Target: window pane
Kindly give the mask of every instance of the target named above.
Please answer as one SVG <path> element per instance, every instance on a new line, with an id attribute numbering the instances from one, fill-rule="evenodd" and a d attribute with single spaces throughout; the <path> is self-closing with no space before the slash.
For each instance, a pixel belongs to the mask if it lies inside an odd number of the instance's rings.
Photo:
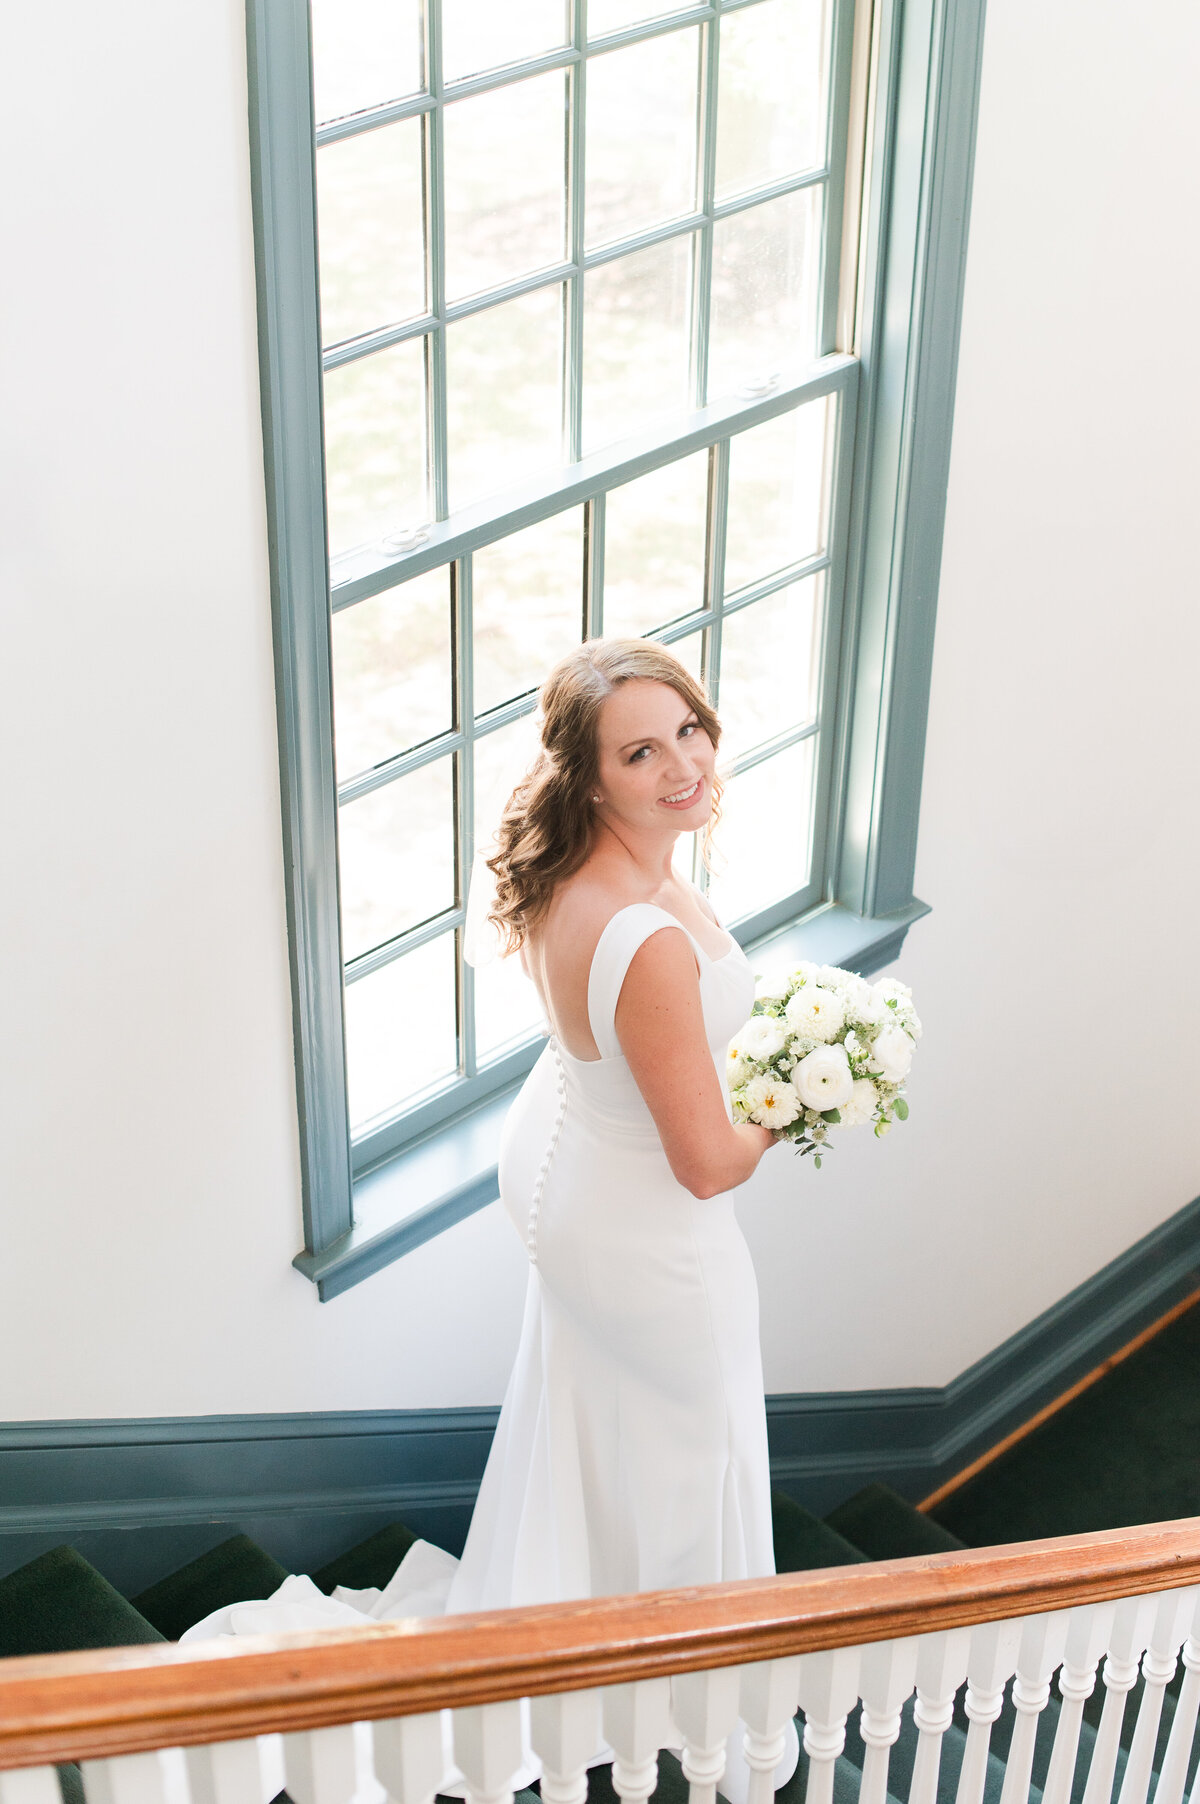
<path id="1" fill-rule="evenodd" d="M 331 345 L 422 313 L 426 305 L 422 194 L 421 121 L 407 120 L 322 147 L 317 153 L 322 340 Z"/>
<path id="2" fill-rule="evenodd" d="M 340 782 L 444 731 L 453 725 L 449 576 L 446 568 L 428 573 L 332 616 L 335 746 L 338 775 Z"/>
<path id="3" fill-rule="evenodd" d="M 313 60 L 317 123 L 323 123 L 418 91 L 423 86 L 420 0 L 312 0 Z"/>
<path id="4" fill-rule="evenodd" d="M 330 547 L 332 556 L 377 539 L 394 530 L 421 524 L 429 518 L 426 496 L 424 340 L 400 344 L 327 371 L 324 377 L 326 457 Z"/>
<path id="5" fill-rule="evenodd" d="M 478 1061 L 484 1062 L 514 1044 L 527 1039 L 535 1032 L 545 1032 L 547 1027 L 535 987 L 522 968 L 519 955 L 513 954 L 479 967 L 475 973 L 476 1021 L 476 1051 Z"/>
<path id="6" fill-rule="evenodd" d="M 727 926 L 802 889 L 809 880 L 811 856 L 812 777 L 814 765 L 815 736 L 764 761 L 725 785 L 722 818 L 714 837 L 714 875 L 710 881 L 710 894 L 717 916 Z"/>
<path id="7" fill-rule="evenodd" d="M 822 550 L 825 542 L 824 473 L 828 404 L 823 398 L 734 437 L 731 442 L 724 590 L 728 595 Z"/>
<path id="8" fill-rule="evenodd" d="M 732 759 L 790 729 L 811 722 L 815 715 L 823 585 L 823 572 L 728 615 L 723 625 L 719 714 L 724 728 L 720 751 L 723 759 Z"/>
<path id="9" fill-rule="evenodd" d="M 475 837 L 477 849 L 489 847 L 505 806 L 513 790 L 532 765 L 539 749 L 539 735 L 533 716 L 529 714 L 503 728 L 487 733 L 475 743 Z"/>
<path id="10" fill-rule="evenodd" d="M 417 1092 L 454 1073 L 457 1064 L 455 935 L 448 933 L 347 986 L 345 996 L 349 1103 L 352 1131 L 357 1132 L 371 1119 L 392 1111 Z"/>
<path id="11" fill-rule="evenodd" d="M 721 23 L 719 73 L 716 191 L 718 200 L 817 166 L 823 161 L 824 0 L 764 0 L 760 3 L 724 16 Z"/>
<path id="12" fill-rule="evenodd" d="M 451 81 L 560 47 L 567 42 L 567 8 L 562 0 L 485 0 L 442 0 L 443 68 L 445 81 Z"/>
<path id="13" fill-rule="evenodd" d="M 339 829 L 343 954 L 347 962 L 455 904 L 452 760 L 447 756 L 339 808 Z"/>
<path id="14" fill-rule="evenodd" d="M 821 258 L 820 232 L 823 188 L 816 185 L 753 207 L 716 222 L 713 231 L 712 319 L 708 391 L 710 399 L 745 388 L 757 393 L 777 379 L 781 371 L 804 364 L 817 355 L 817 305 Z"/>
<path id="15" fill-rule="evenodd" d="M 556 284 L 466 318 L 446 328 L 450 496 L 453 510 L 511 485 L 533 471 L 558 467 L 562 452 L 562 287 Z"/>
<path id="16" fill-rule="evenodd" d="M 703 606 L 708 468 L 708 454 L 701 452 L 610 491 L 606 499 L 604 571 L 604 631 L 607 636 L 639 636 Z"/>
<path id="17" fill-rule="evenodd" d="M 692 211 L 696 203 L 699 30 L 673 32 L 588 61 L 586 116 L 586 233 L 589 246 L 619 238 Z"/>
<path id="18" fill-rule="evenodd" d="M 582 639 L 583 511 L 576 509 L 554 517 L 478 551 L 473 557 L 474 667 L 474 707 L 480 714 L 541 683 L 555 662 Z"/>
<path id="19" fill-rule="evenodd" d="M 667 648 L 685 667 L 698 683 L 703 686 L 702 664 L 705 634 L 699 631 L 671 643 Z"/>
<path id="20" fill-rule="evenodd" d="M 691 233 L 597 267 L 585 276 L 583 433 L 586 452 L 628 436 L 657 421 L 682 411 L 688 404 L 688 320 L 692 237 Z"/>
<path id="21" fill-rule="evenodd" d="M 587 22 L 590 39 L 622 29 L 626 26 L 681 10 L 680 0 L 588 0 Z"/>
<path id="22" fill-rule="evenodd" d="M 451 302 L 565 260 L 565 198 L 566 123 L 565 76 L 558 70 L 453 103 L 445 107 L 446 291 Z"/>

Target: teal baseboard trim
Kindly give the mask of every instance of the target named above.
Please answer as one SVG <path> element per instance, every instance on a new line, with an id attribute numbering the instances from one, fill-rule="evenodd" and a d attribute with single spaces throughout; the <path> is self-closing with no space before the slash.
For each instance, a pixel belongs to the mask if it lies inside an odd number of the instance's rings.
<path id="1" fill-rule="evenodd" d="M 312 1570 L 383 1525 L 396 1521 L 457 1553 L 461 1548 L 499 1412 L 494 1407 L 21 1423 L 0 1426 L 0 1576 L 62 1541 L 71 1543 L 129 1596 L 237 1531 L 248 1534 L 292 1571 Z M 872 1480 L 883 1480 L 914 1501 L 928 1494 L 1200 1286 L 1200 1203 L 1199 1197 L 944 1387 L 785 1395 L 766 1400 L 773 1482 L 822 1514 Z"/>

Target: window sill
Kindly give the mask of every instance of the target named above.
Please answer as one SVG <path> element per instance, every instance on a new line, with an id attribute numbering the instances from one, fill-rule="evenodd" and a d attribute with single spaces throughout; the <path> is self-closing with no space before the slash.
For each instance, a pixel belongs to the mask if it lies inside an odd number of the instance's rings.
<path id="1" fill-rule="evenodd" d="M 512 1085 L 359 1180 L 354 1188 L 355 1225 L 322 1253 L 298 1253 L 292 1264 L 317 1285 L 320 1300 L 328 1301 L 497 1198 L 497 1156 L 503 1122 L 518 1085 Z M 746 947 L 753 961 L 764 965 L 808 959 L 872 974 L 897 957 L 910 924 L 929 912 L 929 905 L 917 900 L 887 917 L 865 918 L 838 904 L 825 904 Z"/>

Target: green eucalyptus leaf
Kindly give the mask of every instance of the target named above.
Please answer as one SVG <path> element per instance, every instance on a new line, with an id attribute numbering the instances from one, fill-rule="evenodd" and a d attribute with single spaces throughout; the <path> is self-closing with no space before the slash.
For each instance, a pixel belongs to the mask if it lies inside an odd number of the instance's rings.
<path id="1" fill-rule="evenodd" d="M 902 1097 L 896 1097 L 894 1104 L 894 1108 L 897 1118 L 902 1121 L 907 1120 L 909 1116 L 909 1109 L 906 1100 Z"/>

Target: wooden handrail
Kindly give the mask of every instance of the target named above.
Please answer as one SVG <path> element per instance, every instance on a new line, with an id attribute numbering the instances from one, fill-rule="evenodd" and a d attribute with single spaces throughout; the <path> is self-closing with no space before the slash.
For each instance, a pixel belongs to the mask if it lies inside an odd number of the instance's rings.
<path id="1" fill-rule="evenodd" d="M 394 1622 L 309 1633 L 0 1660 L 0 1768 L 115 1755 L 159 1747 L 214 1742 L 609 1684 L 874 1641 L 1200 1584 L 1200 1517 L 1145 1527 L 786 1575 L 777 1578 L 476 1615 Z"/>

